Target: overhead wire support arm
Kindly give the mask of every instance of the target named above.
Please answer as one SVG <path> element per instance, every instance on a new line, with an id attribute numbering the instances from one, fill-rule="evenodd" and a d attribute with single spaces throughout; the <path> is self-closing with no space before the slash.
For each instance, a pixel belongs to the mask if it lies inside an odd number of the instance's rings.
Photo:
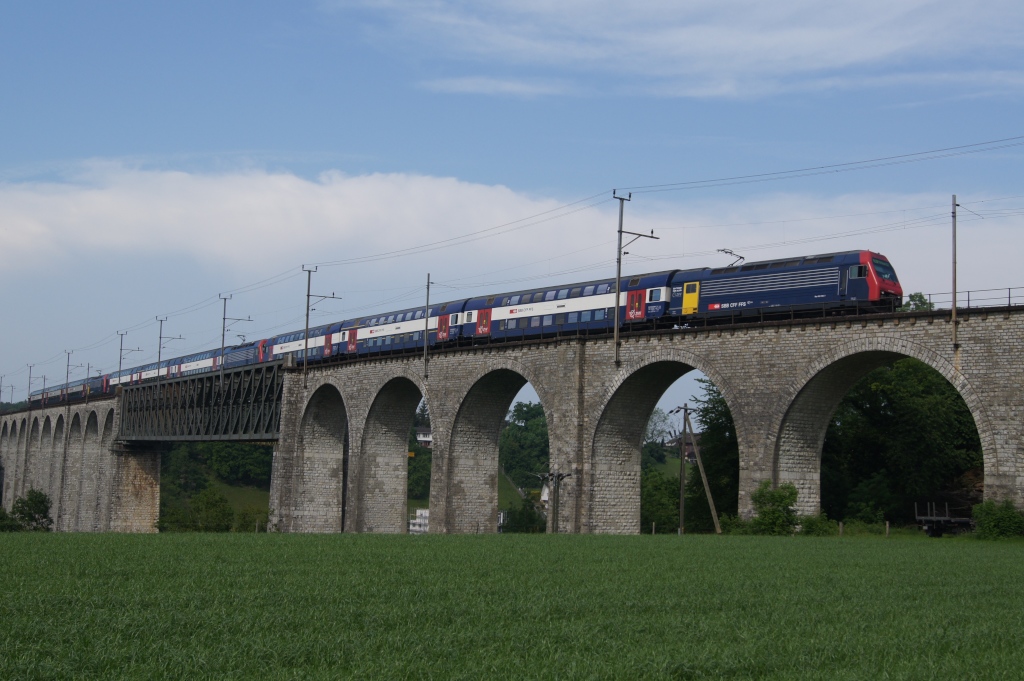
<path id="1" fill-rule="evenodd" d="M 233 294 L 223 295 L 225 294 L 218 294 L 223 302 L 222 327 L 222 340 L 220 356 L 218 357 L 219 373 L 219 382 L 223 387 L 224 367 L 224 356 L 226 331 L 231 327 L 227 322 L 252 322 L 251 315 L 246 318 L 229 318 L 226 313 L 227 301 L 233 298 Z"/>
<path id="2" fill-rule="evenodd" d="M 625 196 L 618 195 L 616 190 L 612 189 L 613 198 L 620 202 L 617 236 L 617 248 L 616 267 L 613 334 L 614 360 L 616 366 L 620 366 L 620 342 L 619 338 L 621 294 L 621 272 L 623 249 L 623 234 L 628 234 L 634 237 L 626 246 L 641 238 L 659 239 L 653 235 L 653 229 L 649 235 L 623 230 L 624 210 L 624 203 L 631 200 L 632 191 Z"/>
<path id="3" fill-rule="evenodd" d="M 312 305 L 330 299 L 342 299 L 342 297 L 336 296 L 333 292 L 328 295 L 311 294 L 311 279 L 312 273 L 318 271 L 318 266 L 308 267 L 303 265 L 302 270 L 307 273 L 307 289 L 306 298 L 305 327 L 303 343 L 303 385 L 304 389 L 308 387 L 308 359 L 309 341 L 308 337 L 309 333 L 309 318 Z M 310 301 L 316 297 L 315 303 Z"/>

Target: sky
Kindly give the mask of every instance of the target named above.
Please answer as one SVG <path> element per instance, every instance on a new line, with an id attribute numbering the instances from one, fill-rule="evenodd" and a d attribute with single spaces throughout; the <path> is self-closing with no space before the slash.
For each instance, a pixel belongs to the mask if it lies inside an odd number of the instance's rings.
<path id="1" fill-rule="evenodd" d="M 228 343 L 302 328 L 306 280 L 300 267 L 316 265 L 312 292 L 341 296 L 317 305 L 312 318 L 321 322 L 422 304 L 428 271 L 436 300 L 613 276 L 617 209 L 611 189 L 635 192 L 625 211 L 626 229 L 656 234 L 628 248 L 623 273 L 729 264 L 722 247 L 753 260 L 864 248 L 887 254 L 908 291 L 951 291 L 949 210 L 953 193 L 963 206 L 959 228 L 959 287 L 962 291 L 1024 286 L 1017 262 L 1024 245 L 1024 3 L 1003 1 L 713 2 L 495 2 L 355 0 L 138 3 L 98 2 L 3 3 L 0 8 L 0 294 L 3 310 L 0 361 L 4 399 L 24 397 L 29 377 L 62 382 L 71 349 L 72 378 L 117 369 L 120 331 L 125 331 L 126 365 L 155 360 L 162 315 L 167 357 L 220 346 L 223 293 L 235 318 Z M 684 378 L 662 401 L 666 408 L 691 398 L 697 386 Z M 837 165 L 820 172 L 775 173 Z"/>

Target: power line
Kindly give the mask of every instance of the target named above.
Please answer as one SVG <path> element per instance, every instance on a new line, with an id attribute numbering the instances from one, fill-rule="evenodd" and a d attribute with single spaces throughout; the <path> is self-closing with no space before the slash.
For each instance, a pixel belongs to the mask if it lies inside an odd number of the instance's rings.
<path id="1" fill-rule="evenodd" d="M 816 175 L 851 171 L 926 161 L 996 150 L 1024 145 L 1024 135 L 990 141 L 871 159 L 818 166 L 790 170 L 720 178 L 628 187 L 621 188 L 636 193 L 648 193 L 724 186 L 791 179 Z"/>

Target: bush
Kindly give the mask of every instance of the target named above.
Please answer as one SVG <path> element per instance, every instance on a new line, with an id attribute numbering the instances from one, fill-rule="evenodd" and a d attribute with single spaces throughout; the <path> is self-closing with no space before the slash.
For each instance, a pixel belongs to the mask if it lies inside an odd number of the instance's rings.
<path id="1" fill-rule="evenodd" d="M 1010 500 L 998 504 L 993 501 L 986 501 L 973 507 L 972 512 L 976 525 L 975 534 L 981 539 L 993 539 L 1024 536 L 1024 514 L 1017 510 Z"/>
<path id="2" fill-rule="evenodd" d="M 51 501 L 45 493 L 31 488 L 24 498 L 16 499 L 12 507 L 12 517 L 27 531 L 51 531 L 53 522 L 50 516 Z"/>
<path id="3" fill-rule="evenodd" d="M 800 534 L 806 536 L 836 536 L 839 532 L 838 522 L 829 519 L 825 513 L 814 515 L 798 516 L 798 520 L 800 527 Z"/>
<path id="4" fill-rule="evenodd" d="M 744 520 L 738 516 L 726 514 L 720 518 L 720 524 L 723 534 L 740 535 L 747 535 L 754 534 L 753 522 Z"/>
<path id="5" fill-rule="evenodd" d="M 231 530 L 234 523 L 234 515 L 229 502 L 222 492 L 212 487 L 208 487 L 190 500 L 190 505 L 199 530 L 203 532 L 226 532 Z"/>
<path id="6" fill-rule="evenodd" d="M 766 535 L 789 535 L 794 533 L 798 521 L 796 513 L 793 507 L 796 502 L 798 493 L 796 487 L 789 483 L 772 488 L 772 482 L 766 479 L 750 497 L 757 515 L 752 521 L 752 529 L 755 534 Z"/>
<path id="7" fill-rule="evenodd" d="M 23 530 L 22 524 L 15 518 L 8 514 L 6 510 L 0 507 L 0 532 L 15 532 Z"/>
<path id="8" fill-rule="evenodd" d="M 269 510 L 254 506 L 247 506 L 239 511 L 236 515 L 235 519 L 234 528 L 234 532 L 267 532 Z"/>
<path id="9" fill-rule="evenodd" d="M 521 501 L 519 508 L 510 508 L 507 513 L 507 519 L 501 530 L 506 533 L 544 533 L 546 529 L 546 522 L 544 517 L 537 509 L 529 497 L 523 497 Z"/>

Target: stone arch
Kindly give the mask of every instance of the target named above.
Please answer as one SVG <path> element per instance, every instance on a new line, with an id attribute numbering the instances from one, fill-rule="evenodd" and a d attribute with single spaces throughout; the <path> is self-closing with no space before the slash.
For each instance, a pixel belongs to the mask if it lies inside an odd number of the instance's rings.
<path id="1" fill-rule="evenodd" d="M 45 458 L 42 448 L 42 433 L 40 420 L 38 416 L 31 419 L 31 423 L 26 461 L 25 476 L 29 482 L 29 487 L 45 490 Z"/>
<path id="2" fill-rule="evenodd" d="M 408 471 L 408 437 L 414 421 L 416 409 L 424 395 L 418 383 L 405 375 L 388 379 L 375 393 L 363 425 L 360 449 L 361 478 L 358 520 L 359 532 L 404 533 L 408 532 L 407 509 Z"/>
<path id="3" fill-rule="evenodd" d="M 986 478 L 1000 472 L 995 450 L 995 437 L 979 396 L 964 375 L 956 370 L 949 360 L 930 349 L 912 341 L 882 336 L 852 340 L 833 348 L 810 363 L 780 397 L 770 420 L 775 437 L 772 454 L 771 479 L 773 484 L 791 483 L 798 488 L 797 510 L 801 513 L 813 514 L 820 512 L 820 470 L 822 450 L 828 425 L 841 400 L 860 379 L 875 369 L 900 359 L 911 358 L 919 360 L 939 373 L 957 390 L 969 409 L 981 440 Z"/>
<path id="4" fill-rule="evenodd" d="M 348 435 L 348 413 L 340 389 L 329 381 L 324 381 L 314 389 L 305 406 L 299 427 L 297 464 L 293 469 L 292 484 L 295 488 L 293 494 L 282 497 L 295 499 L 288 530 L 303 532 L 342 532 L 346 522 L 349 448 Z"/>
<path id="5" fill-rule="evenodd" d="M 64 532 L 71 529 L 77 480 L 71 473 L 77 472 L 80 461 L 83 436 L 82 415 L 76 410 L 71 419 L 66 440 L 59 445 L 54 443 L 54 460 L 51 498 L 54 502 L 54 519 L 56 528 Z"/>
<path id="6" fill-rule="evenodd" d="M 83 441 L 80 446 L 73 449 L 78 453 L 69 461 L 69 482 L 73 487 L 70 492 L 71 504 L 68 511 L 73 510 L 69 529 L 76 531 L 89 531 L 93 529 L 95 514 L 95 498 L 97 491 L 97 470 L 100 436 L 99 431 L 98 414 L 94 409 L 87 412 Z"/>
<path id="7" fill-rule="evenodd" d="M 7 508 L 4 505 L 9 497 L 8 483 L 6 474 L 6 470 L 8 465 L 9 432 L 8 427 L 8 421 L 5 419 L 0 427 L 0 508 Z"/>
<path id="8" fill-rule="evenodd" d="M 646 355 L 621 368 L 602 396 L 591 440 L 592 444 L 584 485 L 588 488 L 590 499 L 584 531 L 595 533 L 634 534 L 640 532 L 640 505 L 641 451 L 644 432 L 653 410 L 664 393 L 676 380 L 693 370 L 702 371 L 718 388 L 728 404 L 734 400 L 732 388 L 711 363 L 693 353 L 677 349 L 665 349 Z M 742 451 L 745 430 L 737 411 L 733 410 L 737 437 Z"/>
<path id="9" fill-rule="evenodd" d="M 15 462 L 15 479 L 12 483 L 12 504 L 14 497 L 24 495 L 26 488 L 26 460 L 27 456 L 26 447 L 26 421 L 23 417 L 19 423 L 15 422 L 15 427 L 17 431 L 17 436 L 15 444 L 14 458 Z"/>
<path id="10" fill-rule="evenodd" d="M 112 493 L 112 478 L 114 467 L 114 461 L 111 449 L 113 437 L 114 419 L 114 409 L 106 409 L 103 422 L 97 458 L 97 488 L 95 500 L 94 531 L 105 531 L 110 529 L 110 514 Z"/>
<path id="11" fill-rule="evenodd" d="M 492 533 L 498 530 L 498 445 L 500 433 L 510 406 L 516 395 L 527 382 L 539 388 L 539 382 L 528 381 L 530 371 L 516 362 L 503 361 L 491 365 L 475 380 L 461 398 L 447 441 L 448 450 L 442 485 L 433 485 L 438 489 L 437 493 L 432 489 L 432 502 L 437 498 L 435 494 L 444 494 L 444 518 L 441 530 L 453 533 Z M 552 423 L 549 407 L 538 389 L 548 422 Z M 440 470 L 435 458 L 434 471 Z"/>

